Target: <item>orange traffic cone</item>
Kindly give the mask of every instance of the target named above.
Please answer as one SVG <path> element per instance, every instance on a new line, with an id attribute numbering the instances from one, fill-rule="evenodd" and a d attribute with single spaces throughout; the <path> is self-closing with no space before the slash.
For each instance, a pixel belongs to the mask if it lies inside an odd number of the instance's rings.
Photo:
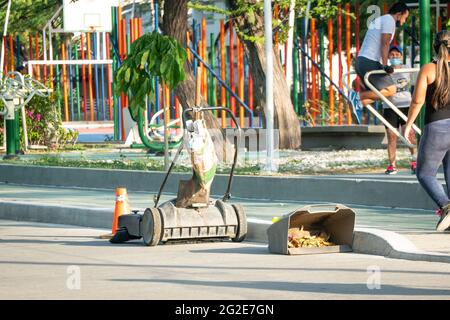
<path id="1" fill-rule="evenodd" d="M 111 239 L 115 234 L 117 230 L 118 226 L 118 220 L 121 215 L 130 213 L 127 191 L 126 188 L 121 187 L 117 187 L 119 188 L 116 188 L 116 198 L 114 214 L 112 224 L 112 230 L 110 234 L 108 234 L 100 236 L 101 239 Z"/>

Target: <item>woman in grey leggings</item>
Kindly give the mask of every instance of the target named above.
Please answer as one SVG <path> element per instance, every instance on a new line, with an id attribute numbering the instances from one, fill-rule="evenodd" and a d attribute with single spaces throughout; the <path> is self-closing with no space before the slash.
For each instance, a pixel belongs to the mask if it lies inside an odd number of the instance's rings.
<path id="1" fill-rule="evenodd" d="M 438 206 L 441 217 L 436 227 L 437 231 L 443 231 L 450 227 L 450 109 L 450 31 L 442 31 L 435 36 L 434 49 L 437 55 L 437 59 L 431 63 L 424 65 L 419 73 L 412 102 L 410 108 L 404 134 L 408 140 L 412 125 L 419 114 L 424 103 L 426 103 L 425 120 L 425 128 L 420 142 L 417 163 L 417 177 L 421 185 Z M 437 172 L 442 162 L 443 166 L 447 190 L 445 190 L 436 178 Z"/>

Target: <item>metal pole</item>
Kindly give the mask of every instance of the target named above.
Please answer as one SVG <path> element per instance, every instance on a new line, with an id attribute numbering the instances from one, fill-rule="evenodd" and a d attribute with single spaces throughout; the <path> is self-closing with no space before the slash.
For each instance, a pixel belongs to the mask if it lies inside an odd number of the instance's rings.
<path id="1" fill-rule="evenodd" d="M 81 119 L 81 105 L 80 100 L 81 102 L 80 95 L 80 83 L 79 70 L 79 66 L 76 66 L 75 69 L 75 80 L 76 84 L 77 102 L 77 118 L 79 122 Z M 79 45 L 75 44 L 75 51 L 74 49 L 75 56 L 75 60 L 78 60 L 78 46 Z"/>
<path id="2" fill-rule="evenodd" d="M 154 82 L 155 82 L 154 86 L 155 90 L 155 113 L 159 111 L 160 103 L 159 81 L 159 80 L 158 76 L 157 78 L 156 76 Z M 154 5 L 154 27 L 156 32 L 159 32 L 159 20 L 158 22 L 159 14 L 159 9 L 158 2 L 155 2 Z M 157 122 L 159 125 L 159 118 L 157 118 Z"/>
<path id="3" fill-rule="evenodd" d="M 436 32 L 439 32 L 440 30 L 440 24 L 439 26 L 440 18 L 440 0 L 436 0 Z"/>
<path id="4" fill-rule="evenodd" d="M 294 107 L 297 115 L 299 114 L 299 103 L 298 99 L 299 95 L 298 89 L 299 83 L 299 66 L 298 62 L 299 58 L 298 50 L 299 49 L 295 48 L 293 54 L 293 86 L 292 90 Z M 298 39 L 297 32 L 295 32 L 293 41 L 295 41 Z"/>
<path id="5" fill-rule="evenodd" d="M 4 26 L 3 33 L 3 39 L 5 38 L 7 34 L 7 30 L 9 19 L 11 3 L 11 0 L 9 0 L 8 3 L 7 9 Z M 3 74 L 4 60 L 4 55 L 6 44 L 5 44 L 2 39 L 2 45 L 0 61 L 0 74 Z"/>
<path id="6" fill-rule="evenodd" d="M 333 75 L 333 22 L 331 16 L 328 21 L 328 36 L 329 44 L 328 48 L 329 60 L 329 72 L 331 79 Z M 335 123 L 335 109 L 334 92 L 333 87 L 331 84 L 329 87 L 329 111 L 330 117 L 329 124 L 334 125 Z"/>
<path id="7" fill-rule="evenodd" d="M 311 109 L 312 126 L 316 126 L 316 120 L 317 114 L 316 110 L 317 102 L 317 95 L 316 86 L 317 74 L 316 70 L 312 65 L 310 70 L 311 76 Z M 313 17 L 313 19 L 311 19 L 311 47 L 310 49 L 311 55 L 315 60 L 316 56 L 316 49 L 317 45 L 316 36 L 316 21 Z"/>
<path id="8" fill-rule="evenodd" d="M 301 60 L 301 64 L 302 92 L 301 107 L 302 107 L 301 111 L 301 115 L 306 115 L 307 90 L 307 62 L 304 55 L 302 55 Z M 301 32 L 301 48 L 303 52 L 306 52 L 306 39 L 307 35 L 306 31 L 307 27 L 305 27 L 306 22 L 306 18 L 302 18 L 301 21 L 302 25 Z"/>
<path id="9" fill-rule="evenodd" d="M 272 31 L 272 9 L 270 0 L 264 0 L 264 14 L 265 44 L 266 66 L 266 134 L 267 156 L 265 169 L 270 172 L 274 170 L 273 156 L 274 158 L 274 137 L 273 133 L 274 125 L 274 117 L 273 94 L 273 54 Z"/>
<path id="10" fill-rule="evenodd" d="M 324 32 L 325 26 L 323 21 L 321 21 L 320 24 L 319 34 L 320 46 L 320 66 L 321 70 L 325 70 L 325 51 Z M 325 77 L 321 71 L 320 89 L 321 95 L 321 101 L 324 102 L 326 101 L 326 96 Z M 321 105 L 321 125 L 325 126 L 327 118 L 325 105 L 323 102 Z"/>
<path id="11" fill-rule="evenodd" d="M 411 37 L 411 66 L 414 67 L 416 55 L 416 48 L 415 43 L 412 36 Z M 416 30 L 415 29 L 416 21 L 416 17 L 414 16 L 413 15 L 412 20 L 411 35 L 415 35 Z M 415 85 L 415 82 L 414 83 Z"/>
<path id="12" fill-rule="evenodd" d="M 431 58 L 431 39 L 430 20 L 431 22 L 430 15 L 430 0 L 420 0 L 420 44 L 420 62 L 422 66 L 430 62 Z M 424 127 L 425 109 L 423 107 L 418 120 L 419 121 L 418 126 L 423 130 Z"/>
<path id="13" fill-rule="evenodd" d="M 289 16 L 289 29 L 287 47 L 286 69 L 286 79 L 288 87 L 289 88 L 291 88 L 292 82 L 292 67 L 293 63 L 292 54 L 293 49 L 294 33 L 295 11 L 295 0 L 291 0 Z"/>
<path id="14" fill-rule="evenodd" d="M 163 125 L 164 131 L 164 170 L 167 171 L 169 167 L 169 142 L 168 123 L 168 117 L 170 113 L 169 108 L 170 106 L 166 104 L 166 102 L 167 96 L 166 98 L 167 90 L 165 89 L 165 85 L 162 81 L 161 85 L 163 89 L 162 92 L 162 104 L 164 118 L 163 119 L 164 127 Z"/>
<path id="15" fill-rule="evenodd" d="M 3 159 L 13 159 L 17 158 L 16 154 L 15 129 L 15 113 L 14 106 L 13 97 L 7 95 L 4 99 L 5 106 L 7 110 L 5 117 L 5 126 L 6 134 L 5 132 L 6 140 L 6 154 Z"/>
<path id="16" fill-rule="evenodd" d="M 46 40 L 46 36 L 45 27 L 43 30 L 43 49 L 44 61 L 48 60 L 47 59 L 47 49 Z"/>
<path id="17" fill-rule="evenodd" d="M 49 52 L 50 60 L 53 60 L 53 52 L 52 35 L 52 31 L 50 26 L 49 28 Z"/>

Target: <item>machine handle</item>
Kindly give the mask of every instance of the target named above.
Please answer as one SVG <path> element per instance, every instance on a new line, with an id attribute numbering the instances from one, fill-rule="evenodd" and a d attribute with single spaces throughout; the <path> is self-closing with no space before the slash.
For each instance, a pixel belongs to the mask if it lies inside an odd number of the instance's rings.
<path id="1" fill-rule="evenodd" d="M 224 107 L 195 107 L 193 108 L 189 108 L 184 110 L 182 115 L 183 125 L 185 129 L 186 127 L 185 119 L 187 112 L 191 112 L 198 113 L 206 111 L 212 111 L 214 110 L 227 112 L 230 116 L 236 127 L 238 131 L 239 139 L 240 142 L 241 133 L 241 129 L 233 113 L 228 109 Z M 238 155 L 238 147 L 235 143 L 235 152 L 233 162 L 227 187 L 226 191 L 222 199 L 225 202 L 231 198 L 231 194 L 230 192 L 236 164 Z"/>
<path id="2" fill-rule="evenodd" d="M 308 205 L 300 209 L 310 212 L 310 209 L 315 208 L 323 208 L 328 207 L 326 208 L 333 207 L 334 207 L 334 212 L 336 212 L 339 210 L 343 209 L 347 209 L 349 208 L 341 204 L 331 203 L 327 204 L 322 204 Z"/>
<path id="3" fill-rule="evenodd" d="M 221 110 L 225 111 L 229 113 L 238 130 L 239 140 L 241 136 L 241 130 L 237 121 L 235 117 L 229 109 L 222 107 L 205 107 L 203 108 L 195 107 L 193 108 L 189 108 L 184 110 L 182 114 L 182 119 L 183 127 L 186 128 L 186 116 L 187 112 L 199 112 L 215 110 Z M 171 164 L 166 174 L 158 193 L 154 198 L 154 207 L 157 208 L 162 193 L 165 185 L 170 174 L 184 146 L 183 142 L 179 147 Z M 231 170 L 227 188 L 225 193 L 222 199 L 225 202 L 231 198 L 231 193 L 230 193 L 232 181 L 233 178 L 238 155 L 238 148 L 236 143 L 235 145 L 235 151 L 233 163 Z"/>

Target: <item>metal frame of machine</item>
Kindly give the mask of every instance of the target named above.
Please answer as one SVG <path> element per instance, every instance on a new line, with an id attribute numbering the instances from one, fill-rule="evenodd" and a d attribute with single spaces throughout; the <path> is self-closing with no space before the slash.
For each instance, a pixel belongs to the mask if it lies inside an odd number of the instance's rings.
<path id="1" fill-rule="evenodd" d="M 162 242 L 166 242 L 170 240 L 228 239 L 237 242 L 243 241 L 247 233 L 247 222 L 245 212 L 240 204 L 227 204 L 231 196 L 230 191 L 238 154 L 238 147 L 235 143 L 235 152 L 227 188 L 223 198 L 210 201 L 207 207 L 191 208 L 180 208 L 175 206 L 176 199 L 168 201 L 158 206 L 159 201 L 165 185 L 170 174 L 184 146 L 182 143 L 177 151 L 162 183 L 159 191 L 155 198 L 154 208 L 147 208 L 143 214 L 137 213 L 119 216 L 118 229 L 115 235 L 110 239 L 110 243 L 120 243 L 130 240 L 142 238 L 145 245 L 150 246 L 155 246 Z M 235 116 L 227 109 L 222 107 L 212 107 L 184 109 L 182 119 L 184 128 L 187 128 L 185 121 L 187 113 L 199 114 L 204 111 L 223 110 L 229 113 L 240 136 L 241 132 Z"/>

